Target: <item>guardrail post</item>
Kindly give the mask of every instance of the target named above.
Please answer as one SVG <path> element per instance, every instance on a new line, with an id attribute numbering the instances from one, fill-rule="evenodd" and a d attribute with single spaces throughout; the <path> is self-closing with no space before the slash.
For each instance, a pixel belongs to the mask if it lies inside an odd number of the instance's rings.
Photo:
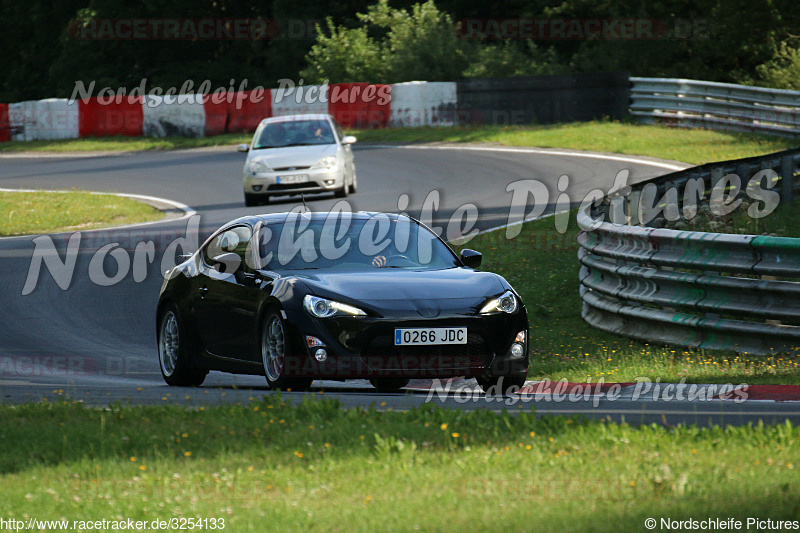
<path id="1" fill-rule="evenodd" d="M 710 184 L 708 188 L 707 194 L 710 198 L 710 193 L 714 188 L 719 180 L 724 176 L 724 169 L 721 167 L 716 167 L 711 169 L 710 174 L 711 175 Z"/>
<path id="2" fill-rule="evenodd" d="M 625 196 L 615 195 L 610 199 L 609 216 L 611 223 L 616 224 L 626 224 L 627 219 L 625 211 Z"/>
<path id="3" fill-rule="evenodd" d="M 634 190 L 627 196 L 627 205 L 628 225 L 637 226 L 641 224 L 640 209 L 641 190 Z"/>
<path id="4" fill-rule="evenodd" d="M 793 156 L 787 155 L 782 158 L 781 165 L 781 175 L 782 179 L 781 196 L 781 203 L 785 206 L 791 205 L 793 198 L 793 186 L 794 164 Z"/>
<path id="5" fill-rule="evenodd" d="M 739 176 L 741 185 L 738 191 L 737 190 L 735 198 L 737 198 L 745 193 L 747 186 L 749 181 L 752 176 L 752 169 L 750 165 L 743 163 L 736 166 L 736 174 Z"/>

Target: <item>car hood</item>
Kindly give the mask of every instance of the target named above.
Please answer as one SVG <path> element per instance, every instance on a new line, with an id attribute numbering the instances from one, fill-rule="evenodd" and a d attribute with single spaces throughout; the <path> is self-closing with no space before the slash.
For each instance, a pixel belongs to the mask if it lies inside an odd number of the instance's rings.
<path id="1" fill-rule="evenodd" d="M 385 315 L 413 314 L 431 318 L 444 314 L 461 313 L 474 314 L 487 299 L 502 292 L 504 288 L 498 276 L 489 272 L 478 272 L 463 268 L 453 268 L 441 270 L 423 270 L 383 269 L 367 272 L 327 273 L 321 274 L 310 272 L 298 275 L 315 295 L 327 298 L 342 300 Z"/>
<path id="2" fill-rule="evenodd" d="M 328 156 L 335 156 L 337 152 L 337 144 L 326 144 L 324 145 L 296 146 L 289 147 L 252 150 L 248 158 L 248 162 L 255 161 L 261 161 L 271 168 L 296 167 L 310 167 L 323 157 Z"/>

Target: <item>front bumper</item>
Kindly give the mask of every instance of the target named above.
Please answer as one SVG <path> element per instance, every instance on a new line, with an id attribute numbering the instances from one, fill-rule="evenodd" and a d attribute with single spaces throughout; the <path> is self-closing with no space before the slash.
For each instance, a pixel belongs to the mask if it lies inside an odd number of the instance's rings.
<path id="1" fill-rule="evenodd" d="M 528 366 L 528 329 L 526 312 L 523 308 L 513 315 L 501 314 L 482 316 L 454 316 L 425 319 L 418 317 L 399 318 L 359 317 L 341 317 L 325 319 L 313 319 L 304 310 L 296 311 L 290 322 L 297 325 L 296 338 L 300 341 L 303 354 L 295 364 L 295 368 L 286 370 L 294 375 L 324 379 L 347 379 L 376 377 L 447 378 L 456 376 L 505 375 L 527 372 Z M 467 327 L 467 344 L 426 345 L 422 346 L 394 346 L 395 328 L 439 328 L 443 327 Z M 313 354 L 319 347 L 307 348 L 305 342 L 306 335 L 315 336 L 325 344 L 327 359 L 323 362 L 316 361 Z M 520 330 L 525 332 L 524 350 L 522 357 L 512 357 L 510 348 Z"/>
<path id="2" fill-rule="evenodd" d="M 323 192 L 341 189 L 344 185 L 344 170 L 339 167 L 324 169 L 300 169 L 292 171 L 260 173 L 253 173 L 245 170 L 243 174 L 244 192 L 250 194 L 279 195 L 284 194 L 295 194 L 303 192 Z M 296 179 L 296 176 L 307 176 L 306 181 L 295 183 L 286 183 L 286 181 Z"/>

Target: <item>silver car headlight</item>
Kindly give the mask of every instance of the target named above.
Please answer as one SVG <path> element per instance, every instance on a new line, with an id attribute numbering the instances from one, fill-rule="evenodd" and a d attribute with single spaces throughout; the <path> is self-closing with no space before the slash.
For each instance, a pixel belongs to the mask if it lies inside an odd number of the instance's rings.
<path id="1" fill-rule="evenodd" d="M 347 304 L 310 295 L 306 295 L 303 300 L 304 307 L 308 313 L 317 318 L 327 318 L 335 316 L 365 316 L 366 314 L 363 310 Z"/>
<path id="2" fill-rule="evenodd" d="M 337 158 L 334 156 L 327 156 L 322 158 L 318 161 L 311 167 L 312 169 L 331 168 L 335 167 L 337 163 Z"/>
<path id="3" fill-rule="evenodd" d="M 487 314 L 503 312 L 506 313 L 511 314 L 516 312 L 519 306 L 517 298 L 512 291 L 508 290 L 499 296 L 491 299 L 480 309 L 479 314 Z"/>
<path id="4" fill-rule="evenodd" d="M 272 171 L 265 163 L 260 160 L 252 160 L 248 165 L 248 170 L 252 173 L 266 173 Z"/>

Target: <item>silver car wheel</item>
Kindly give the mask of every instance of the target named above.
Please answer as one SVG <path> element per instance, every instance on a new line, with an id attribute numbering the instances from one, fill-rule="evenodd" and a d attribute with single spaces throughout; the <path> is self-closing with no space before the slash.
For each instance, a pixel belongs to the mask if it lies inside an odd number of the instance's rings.
<path id="1" fill-rule="evenodd" d="M 177 365 L 180 343 L 178 321 L 177 317 L 174 312 L 170 310 L 163 316 L 159 333 L 159 357 L 162 370 L 166 376 L 171 376 L 174 372 Z"/>
<path id="2" fill-rule="evenodd" d="M 285 334 L 283 324 L 281 320 L 277 315 L 273 315 L 267 323 L 263 331 L 262 338 L 262 357 L 265 373 L 268 380 L 272 383 L 280 379 L 283 372 L 285 361 Z"/>

